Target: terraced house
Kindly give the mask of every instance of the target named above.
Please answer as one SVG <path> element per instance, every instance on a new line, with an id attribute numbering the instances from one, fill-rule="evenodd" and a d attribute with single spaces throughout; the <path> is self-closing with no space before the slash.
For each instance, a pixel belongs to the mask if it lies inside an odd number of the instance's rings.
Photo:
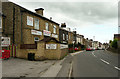
<path id="1" fill-rule="evenodd" d="M 68 53 L 67 50 L 68 50 L 66 46 L 65 48 L 64 45 L 59 42 L 59 24 L 43 16 L 43 13 L 44 9 L 42 8 L 35 9 L 36 12 L 33 12 L 26 9 L 18 5 L 11 2 L 3 2 L 2 5 L 3 14 L 5 15 L 5 19 L 3 20 L 4 22 L 3 29 L 2 33 L 3 37 L 10 37 L 10 45 L 14 46 L 11 51 L 11 56 L 15 57 L 24 58 L 28 58 L 29 53 L 33 53 L 35 58 L 34 58 L 35 60 L 50 59 L 59 59 L 63 57 Z"/>

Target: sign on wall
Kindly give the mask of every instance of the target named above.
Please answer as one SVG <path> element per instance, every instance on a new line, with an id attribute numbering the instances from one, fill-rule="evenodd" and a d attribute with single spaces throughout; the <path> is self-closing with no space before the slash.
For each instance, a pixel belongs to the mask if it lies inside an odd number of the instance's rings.
<path id="1" fill-rule="evenodd" d="M 68 45 L 60 44 L 60 49 L 63 49 L 68 48 Z"/>
<path id="2" fill-rule="evenodd" d="M 33 17 L 27 16 L 27 25 L 32 26 L 33 26 Z"/>
<path id="3" fill-rule="evenodd" d="M 41 31 L 31 30 L 31 34 L 36 35 L 42 35 L 42 32 Z"/>
<path id="4" fill-rule="evenodd" d="M 51 32 L 49 31 L 43 30 L 43 34 L 46 36 L 51 36 Z"/>
<path id="5" fill-rule="evenodd" d="M 11 45 L 10 44 L 10 37 L 1 37 L 1 46 L 4 47 Z"/>
<path id="6" fill-rule="evenodd" d="M 57 49 L 57 44 L 46 44 L 46 49 Z"/>
<path id="7" fill-rule="evenodd" d="M 58 35 L 52 34 L 52 37 L 57 38 L 58 38 Z"/>

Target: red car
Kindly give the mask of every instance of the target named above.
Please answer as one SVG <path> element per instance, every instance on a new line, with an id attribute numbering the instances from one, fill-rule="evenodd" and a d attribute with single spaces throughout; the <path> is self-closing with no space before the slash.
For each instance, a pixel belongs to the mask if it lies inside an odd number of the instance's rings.
<path id="1" fill-rule="evenodd" d="M 77 51 L 78 49 L 76 46 L 74 50 Z"/>
<path id="2" fill-rule="evenodd" d="M 86 51 L 92 51 L 92 49 L 90 48 L 86 48 Z"/>

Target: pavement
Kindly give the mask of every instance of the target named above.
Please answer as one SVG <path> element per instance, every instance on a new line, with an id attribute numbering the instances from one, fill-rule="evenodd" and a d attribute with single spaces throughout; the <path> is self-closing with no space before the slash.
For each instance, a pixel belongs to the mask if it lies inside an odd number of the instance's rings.
<path id="1" fill-rule="evenodd" d="M 85 51 L 80 53 L 73 57 L 73 68 L 72 77 L 76 79 L 76 78 L 87 79 L 119 79 L 118 77 L 120 76 L 119 73 L 120 69 L 119 71 L 118 62 L 118 55 L 116 54 L 109 53 L 108 51 L 98 50 L 94 51 Z"/>
<path id="2" fill-rule="evenodd" d="M 19 79 L 23 78 L 21 79 L 25 78 L 29 78 L 34 77 L 39 79 L 41 76 L 41 78 L 44 77 L 70 77 L 71 75 L 70 76 L 70 71 L 72 66 L 71 63 L 72 65 L 73 56 L 78 54 L 79 53 L 81 52 L 76 52 L 74 53 L 68 54 L 66 57 L 61 60 L 52 60 L 36 61 L 31 61 L 24 59 L 15 58 L 11 58 L 7 60 L 2 60 L 2 75 L 3 79 L 10 78 L 21 78 Z"/>
<path id="3" fill-rule="evenodd" d="M 51 77 L 52 79 L 56 77 L 58 78 L 65 77 L 70 78 L 71 76 L 72 70 L 71 72 L 72 68 L 71 70 L 72 67 L 73 57 L 82 52 L 84 51 L 80 51 L 78 52 L 68 54 L 65 58 L 64 58 L 60 60 L 52 60 L 36 61 L 31 61 L 23 59 L 15 58 L 11 58 L 7 60 L 3 60 L 2 63 L 2 75 L 3 79 L 7 79 L 10 78 L 8 79 L 12 78 L 10 79 L 16 78 L 14 79 L 18 78 L 16 79 L 21 78 L 19 79 L 33 78 L 38 79 L 46 77 L 47 78 Z"/>
<path id="4" fill-rule="evenodd" d="M 2 61 L 2 76 L 5 77 L 39 77 L 52 66 L 57 62 L 60 60 L 52 60 L 38 61 L 29 61 L 24 59 L 12 58 L 11 59 L 5 60 Z"/>

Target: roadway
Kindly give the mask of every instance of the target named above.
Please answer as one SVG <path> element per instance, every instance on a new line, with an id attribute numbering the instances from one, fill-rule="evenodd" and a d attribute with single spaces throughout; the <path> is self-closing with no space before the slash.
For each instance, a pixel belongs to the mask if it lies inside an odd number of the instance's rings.
<path id="1" fill-rule="evenodd" d="M 85 51 L 78 54 L 73 57 L 73 68 L 72 77 L 75 78 L 79 77 L 80 78 L 86 78 L 84 79 L 88 78 L 86 79 L 90 78 L 93 79 L 94 76 L 94 78 L 95 79 L 96 79 L 95 77 L 97 77 L 97 79 L 99 78 L 101 77 L 101 79 L 106 78 L 104 79 L 109 78 L 109 79 L 111 78 L 116 79 L 114 78 L 119 79 L 117 78 L 119 75 L 118 71 L 119 73 L 120 69 L 120 68 L 118 64 L 119 64 L 118 61 L 118 54 L 114 54 L 107 51 L 101 50 L 97 50 L 93 51 Z"/>

